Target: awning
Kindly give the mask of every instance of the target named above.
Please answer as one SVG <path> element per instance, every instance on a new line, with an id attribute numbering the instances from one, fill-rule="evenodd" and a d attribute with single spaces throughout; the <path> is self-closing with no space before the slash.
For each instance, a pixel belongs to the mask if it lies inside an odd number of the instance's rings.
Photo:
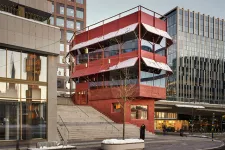
<path id="1" fill-rule="evenodd" d="M 172 72 L 172 69 L 166 64 L 161 62 L 157 62 L 153 60 L 148 58 L 142 57 L 142 59 L 146 65 L 146 66 L 158 69 L 163 70 L 170 72 Z"/>
<path id="2" fill-rule="evenodd" d="M 111 32 L 103 36 L 102 36 L 89 40 L 88 41 L 77 44 L 71 49 L 71 51 L 76 50 L 80 48 L 86 47 L 93 44 L 107 40 L 112 38 L 115 37 L 123 35 L 127 33 L 129 33 L 135 30 L 138 24 L 139 23 L 134 23 L 136 24 L 133 24 L 118 30 L 117 31 Z"/>
<path id="3" fill-rule="evenodd" d="M 142 23 L 142 24 L 147 31 L 160 36 L 164 37 L 169 40 L 171 41 L 169 42 L 172 42 L 172 38 L 167 32 L 156 28 L 146 24 Z"/>
<path id="4" fill-rule="evenodd" d="M 99 73 L 102 67 L 102 65 L 98 66 L 96 66 L 83 69 L 78 70 L 73 73 L 71 77 L 71 78 L 75 78 L 84 76 L 91 75 L 98 73 Z"/>
<path id="5" fill-rule="evenodd" d="M 150 67 L 158 69 L 162 69 L 158 66 L 157 62 L 154 61 L 154 60 L 143 57 L 142 58 L 142 59 L 147 66 Z"/>
<path id="6" fill-rule="evenodd" d="M 131 67 L 135 65 L 138 59 L 136 56 L 135 58 L 131 58 L 127 60 L 120 62 L 118 64 L 111 67 L 108 67 L 110 68 L 106 71 L 110 71 L 119 69 Z"/>
<path id="7" fill-rule="evenodd" d="M 136 56 L 135 58 L 131 58 L 127 60 L 120 62 L 116 65 L 109 67 L 108 67 L 109 65 L 108 64 L 104 65 L 97 66 L 85 68 L 85 69 L 78 70 L 73 73 L 71 77 L 72 78 L 76 78 L 84 76 L 86 76 L 99 73 L 115 70 L 125 68 L 131 67 L 135 65 L 138 59 Z"/>
<path id="8" fill-rule="evenodd" d="M 192 105 L 187 105 L 177 104 L 174 106 L 184 108 L 191 108 L 204 109 L 205 107 L 204 106 Z"/>

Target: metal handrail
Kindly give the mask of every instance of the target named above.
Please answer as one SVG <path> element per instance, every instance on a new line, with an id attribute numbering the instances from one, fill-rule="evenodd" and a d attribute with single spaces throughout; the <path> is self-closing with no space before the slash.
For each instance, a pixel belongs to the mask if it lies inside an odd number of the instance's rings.
<path id="1" fill-rule="evenodd" d="M 85 115 L 89 117 L 89 115 L 78 106 L 75 106 L 79 108 L 77 109 L 80 109 Z"/>
<path id="2" fill-rule="evenodd" d="M 69 42 L 70 44 L 74 38 L 75 34 L 76 36 L 76 33 L 82 32 L 80 31 L 86 31 L 87 28 L 89 31 L 90 27 L 92 27 L 100 23 L 103 23 L 104 26 L 105 21 L 106 21 L 118 16 L 119 17 L 123 14 L 133 10 L 136 9 L 141 10 L 142 8 L 147 10 L 162 17 L 167 18 L 167 17 L 156 12 L 140 5 L 138 6 L 137 6 L 122 12 L 110 17 L 105 19 L 93 24 L 79 30 L 78 30 L 75 32 L 74 33 Z"/>
<path id="3" fill-rule="evenodd" d="M 114 127 L 118 132 L 119 130 L 120 129 L 116 128 L 116 126 L 115 126 L 110 122 L 106 119 L 104 117 L 100 116 L 102 118 L 109 124 L 113 126 L 111 127 Z"/>
<path id="4" fill-rule="evenodd" d="M 69 136 L 69 131 L 63 120 L 60 115 L 58 115 L 62 122 L 68 133 Z"/>

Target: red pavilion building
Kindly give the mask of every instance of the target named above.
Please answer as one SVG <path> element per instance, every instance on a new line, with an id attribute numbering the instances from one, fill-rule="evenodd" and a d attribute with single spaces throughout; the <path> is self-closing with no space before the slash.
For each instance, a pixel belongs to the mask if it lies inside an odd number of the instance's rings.
<path id="1" fill-rule="evenodd" d="M 172 43 L 172 39 L 167 32 L 167 18 L 158 14 L 141 6 L 139 6 L 134 8 L 92 25 L 84 29 L 75 35 L 70 45 L 71 49 L 69 53 L 74 59 L 73 68 L 71 72 L 71 77 L 76 84 L 76 89 L 73 98 L 74 103 L 78 105 L 90 105 L 117 123 L 123 123 L 123 112 L 125 108 L 125 119 L 126 123 L 131 123 L 140 126 L 145 123 L 147 131 L 154 132 L 154 101 L 162 99 L 166 99 L 166 90 L 165 86 L 166 78 L 172 72 L 171 68 L 167 65 L 167 49 Z M 127 100 L 124 106 L 124 98 Z"/>

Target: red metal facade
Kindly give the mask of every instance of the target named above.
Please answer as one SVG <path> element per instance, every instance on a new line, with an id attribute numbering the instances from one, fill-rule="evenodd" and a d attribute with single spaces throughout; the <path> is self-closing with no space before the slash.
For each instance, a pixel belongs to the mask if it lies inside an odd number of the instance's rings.
<path id="1" fill-rule="evenodd" d="M 149 131 L 154 132 L 154 101 L 157 100 L 166 98 L 166 89 L 159 87 L 143 85 L 140 84 L 140 77 L 141 57 L 152 59 L 158 62 L 167 63 L 167 57 L 163 56 L 153 53 L 145 51 L 141 49 L 141 24 L 144 23 L 151 26 L 161 30 L 166 31 L 167 27 L 166 21 L 160 19 L 155 17 L 156 13 L 152 11 L 153 15 L 150 15 L 142 11 L 140 6 L 138 7 L 138 11 L 105 24 L 101 25 L 95 28 L 87 27 L 85 32 L 82 33 L 75 36 L 75 38 L 71 44 L 71 48 L 75 45 L 107 34 L 133 24 L 136 23 L 139 25 L 137 29 L 139 31 L 138 38 L 138 50 L 126 53 L 120 54 L 106 58 L 103 56 L 97 60 L 92 61 L 88 61 L 87 64 L 81 64 L 75 65 L 71 78 L 77 78 L 81 76 L 85 76 L 97 74 L 105 68 L 108 68 L 128 59 L 138 57 L 139 75 L 139 81 L 137 85 L 136 85 L 138 90 L 137 95 L 137 99 L 131 102 L 126 104 L 126 113 L 127 111 L 126 122 L 129 123 L 135 124 L 140 127 L 144 123 Z M 101 83 L 97 83 L 102 85 L 102 88 L 98 89 L 92 89 L 90 90 L 88 81 L 85 83 L 77 83 L 76 86 L 75 96 L 73 97 L 75 104 L 86 105 L 90 105 L 98 110 L 116 122 L 121 123 L 123 119 L 123 112 L 118 113 L 112 112 L 112 103 L 117 103 L 119 98 L 117 94 L 119 89 L 116 87 L 110 88 L 105 85 L 104 81 Z M 131 119 L 130 113 L 131 115 L 130 105 L 147 105 L 148 109 L 148 116 L 147 120 Z M 110 58 L 110 65 L 108 62 Z"/>

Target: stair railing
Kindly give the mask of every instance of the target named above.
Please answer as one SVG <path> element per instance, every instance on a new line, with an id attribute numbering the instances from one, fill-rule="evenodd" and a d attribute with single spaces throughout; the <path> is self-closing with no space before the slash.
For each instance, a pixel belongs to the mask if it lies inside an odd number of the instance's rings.
<path id="1" fill-rule="evenodd" d="M 117 132 L 119 138 L 119 130 L 116 126 L 111 123 L 113 122 L 110 122 L 105 118 L 101 116 L 98 116 L 107 122 L 107 124 L 111 126 L 112 128 L 112 132 L 113 132 L 114 128 Z"/>
<path id="2" fill-rule="evenodd" d="M 59 131 L 61 135 L 61 138 L 62 136 L 64 143 L 65 141 L 67 145 L 69 139 L 69 135 L 70 133 L 65 123 L 60 115 L 58 115 L 59 117 L 58 125 L 59 127 Z"/>

